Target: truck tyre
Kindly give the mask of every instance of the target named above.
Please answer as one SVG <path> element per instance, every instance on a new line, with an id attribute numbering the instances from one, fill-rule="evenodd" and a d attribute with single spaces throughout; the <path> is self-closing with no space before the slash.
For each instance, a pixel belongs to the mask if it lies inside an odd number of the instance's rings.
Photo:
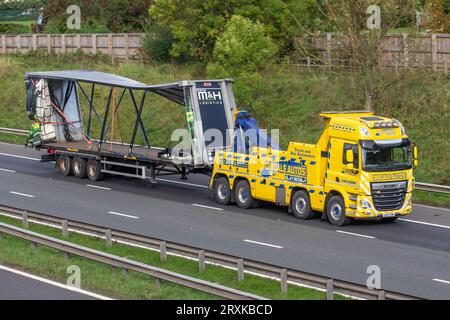
<path id="1" fill-rule="evenodd" d="M 237 184 L 235 188 L 235 197 L 238 207 L 245 209 L 250 209 L 255 208 L 257 203 L 256 202 L 253 198 L 251 192 L 251 188 L 249 182 L 246 180 L 242 180 L 237 183 Z"/>
<path id="2" fill-rule="evenodd" d="M 60 155 L 57 160 L 57 168 L 60 174 L 61 174 L 64 176 L 70 176 L 73 174 L 72 167 L 72 158 L 66 155 Z"/>
<path id="3" fill-rule="evenodd" d="M 92 181 L 98 181 L 102 179 L 103 178 L 103 174 L 101 172 L 101 165 L 99 161 L 93 159 L 89 159 L 87 162 L 87 168 L 86 173 L 87 171 L 87 177 Z"/>
<path id="4" fill-rule="evenodd" d="M 311 218 L 315 215 L 311 207 L 311 204 L 310 200 L 309 195 L 305 190 L 298 190 L 292 195 L 291 205 L 294 216 L 300 219 L 306 220 Z"/>
<path id="5" fill-rule="evenodd" d="M 327 216 L 329 221 L 332 225 L 339 226 L 344 226 L 349 224 L 350 222 L 350 218 L 348 218 L 345 214 L 345 204 L 343 198 L 339 195 L 335 195 L 337 196 L 333 196 L 328 200 L 327 205 Z"/>
<path id="6" fill-rule="evenodd" d="M 214 180 L 214 198 L 216 202 L 222 205 L 227 205 L 230 203 L 231 197 L 231 190 L 229 184 L 228 178 L 224 177 L 219 177 Z"/>
<path id="7" fill-rule="evenodd" d="M 72 162 L 72 165 L 73 175 L 82 179 L 87 177 L 87 161 L 84 159 L 79 157 L 75 157 Z"/>

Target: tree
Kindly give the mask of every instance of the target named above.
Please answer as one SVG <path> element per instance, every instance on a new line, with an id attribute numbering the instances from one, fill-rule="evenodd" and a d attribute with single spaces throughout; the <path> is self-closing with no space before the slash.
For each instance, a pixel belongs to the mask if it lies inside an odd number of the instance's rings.
<path id="1" fill-rule="evenodd" d="M 255 72 L 267 66 L 271 61 L 277 51 L 277 49 L 271 38 L 265 34 L 264 27 L 261 23 L 255 23 L 248 19 L 237 15 L 232 17 L 230 21 L 226 24 L 224 32 L 218 38 L 216 42 L 213 54 L 213 65 L 217 66 L 226 72 L 235 75 L 245 72 Z"/>
<path id="2" fill-rule="evenodd" d="M 144 31 L 148 15 L 148 10 L 152 0 L 132 0 L 134 1 L 123 0 L 47 0 L 48 2 L 45 8 L 45 14 L 47 15 L 51 32 L 69 32 L 66 26 L 66 21 L 68 17 L 66 10 L 70 5 L 78 5 L 81 10 L 82 28 L 81 32 L 140 32 Z M 73 32 L 80 32 L 79 30 L 73 30 Z"/>
<path id="3" fill-rule="evenodd" d="M 340 39 L 341 50 L 350 60 L 355 77 L 363 80 L 363 90 L 365 95 L 366 109 L 372 110 L 374 99 L 390 84 L 381 77 L 381 60 L 383 53 L 383 41 L 389 30 L 402 26 L 408 21 L 413 23 L 417 6 L 417 0 L 375 0 L 371 1 L 365 0 L 324 0 L 319 8 L 329 21 L 330 31 L 334 31 Z M 300 51 L 305 55 L 310 53 L 307 41 L 300 45 Z M 379 24 L 374 19 L 380 18 Z"/>
<path id="4" fill-rule="evenodd" d="M 186 0 L 155 0 L 150 10 L 150 16 L 154 22 L 169 29 L 173 35 L 174 43 L 171 53 L 175 58 L 185 54 L 201 61 L 207 61 L 211 59 L 216 40 L 223 31 L 226 24 L 233 15 L 239 15 L 249 19 L 254 22 L 260 22 L 264 26 L 264 30 L 276 40 L 281 48 L 289 50 L 292 37 L 301 31 L 295 26 L 299 23 L 310 26 L 318 23 L 316 17 L 318 13 L 315 9 L 315 0 Z"/>
<path id="5" fill-rule="evenodd" d="M 434 32 L 439 33 L 443 33 L 450 32 L 450 12 L 449 14 L 450 6 L 450 0 L 429 0 L 425 6 L 425 10 L 427 18 L 427 27 L 431 29 Z"/>

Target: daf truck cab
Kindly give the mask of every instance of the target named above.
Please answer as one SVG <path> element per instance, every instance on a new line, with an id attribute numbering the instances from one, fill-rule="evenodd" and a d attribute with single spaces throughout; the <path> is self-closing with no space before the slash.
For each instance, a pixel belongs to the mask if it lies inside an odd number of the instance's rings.
<path id="1" fill-rule="evenodd" d="M 394 119 L 374 115 L 369 111 L 344 112 L 325 112 L 321 114 L 325 121 L 324 130 L 317 145 L 291 142 L 286 152 L 269 147 L 251 146 L 244 154 L 227 150 L 215 154 L 213 175 L 211 181 L 211 189 L 217 202 L 224 204 L 235 202 L 241 208 L 252 208 L 260 201 L 271 202 L 280 206 L 286 206 L 297 218 L 306 219 L 314 217 L 319 211 L 322 219 L 328 219 L 332 225 L 343 226 L 356 219 L 381 219 L 392 222 L 400 216 L 409 215 L 412 211 L 412 193 L 414 186 L 413 168 L 418 165 L 418 147 L 412 144 L 400 122 Z"/>

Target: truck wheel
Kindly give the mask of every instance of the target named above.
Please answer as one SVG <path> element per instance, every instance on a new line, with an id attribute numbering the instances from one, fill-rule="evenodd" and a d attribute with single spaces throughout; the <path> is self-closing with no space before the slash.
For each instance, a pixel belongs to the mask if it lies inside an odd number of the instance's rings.
<path id="1" fill-rule="evenodd" d="M 61 174 L 64 176 L 70 176 L 73 174 L 72 167 L 72 158 L 66 155 L 62 155 L 58 157 L 57 162 L 57 168 L 60 174 Z"/>
<path id="2" fill-rule="evenodd" d="M 311 218 L 315 215 L 311 207 L 310 199 L 308 193 L 304 190 L 297 190 L 292 197 L 291 203 L 292 209 L 294 216 L 300 219 L 306 220 Z"/>
<path id="3" fill-rule="evenodd" d="M 342 196 L 338 195 L 337 196 L 333 196 L 328 200 L 327 207 L 327 216 L 329 221 L 332 225 L 339 226 L 344 226 L 349 224 L 350 223 L 350 219 L 345 215 L 345 205 Z"/>
<path id="4" fill-rule="evenodd" d="M 235 188 L 235 197 L 237 205 L 241 208 L 246 209 L 251 209 L 255 207 L 256 207 L 257 202 L 253 199 L 249 182 L 246 180 L 242 180 L 237 183 L 237 184 Z"/>
<path id="5" fill-rule="evenodd" d="M 86 178 L 87 174 L 87 161 L 84 159 L 79 157 L 75 157 L 72 162 L 72 168 L 74 176 L 81 178 Z"/>
<path id="6" fill-rule="evenodd" d="M 93 159 L 89 159 L 87 162 L 87 168 L 86 173 L 87 171 L 87 177 L 92 181 L 98 181 L 102 179 L 103 178 L 103 174 L 101 172 L 101 166 L 100 162 Z"/>
<path id="7" fill-rule="evenodd" d="M 222 205 L 227 205 L 230 203 L 231 197 L 231 192 L 228 179 L 225 177 L 220 177 L 214 180 L 214 198 L 216 202 Z"/>

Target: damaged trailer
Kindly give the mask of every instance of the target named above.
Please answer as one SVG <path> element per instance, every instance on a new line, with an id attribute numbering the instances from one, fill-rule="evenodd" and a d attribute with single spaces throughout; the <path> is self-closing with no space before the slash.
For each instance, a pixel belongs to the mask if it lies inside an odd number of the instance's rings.
<path id="1" fill-rule="evenodd" d="M 215 150 L 226 147 L 232 139 L 236 106 L 231 87 L 232 79 L 186 81 L 157 85 L 147 85 L 134 80 L 111 74 L 93 71 L 51 71 L 49 72 L 30 72 L 25 75 L 26 93 L 26 107 L 29 118 L 34 122 L 34 132 L 27 144 L 37 149 L 46 149 L 49 153 L 42 156 L 42 161 L 56 161 L 56 166 L 60 173 L 66 176 L 73 175 L 95 181 L 100 180 L 106 174 L 120 175 L 145 179 L 149 178 L 152 183 L 156 183 L 156 175 L 180 174 L 182 179 L 186 179 L 189 172 L 211 173 Z M 146 104 L 146 97 L 151 94 L 159 95 L 183 107 L 186 115 L 189 148 L 181 150 L 158 146 L 153 146 L 144 122 L 142 116 Z M 125 143 L 121 137 L 120 142 L 114 142 L 114 126 L 117 122 L 119 127 L 118 111 L 127 95 L 130 101 L 132 112 L 128 112 L 127 117 L 133 117 L 134 123 L 131 139 Z M 103 115 L 96 107 L 94 90 L 98 87 L 108 88 L 109 92 Z M 211 148 L 211 136 L 205 133 L 211 129 L 218 130 L 226 139 L 220 144 L 215 143 Z M 139 131 L 142 135 L 145 145 L 136 145 L 136 137 Z M 92 131 L 95 120 L 100 130 L 99 136 L 93 136 Z M 81 102 L 86 102 L 87 118 L 83 119 Z M 113 133 L 110 141 L 106 140 L 111 129 Z M 116 90 L 119 96 L 116 100 Z"/>

